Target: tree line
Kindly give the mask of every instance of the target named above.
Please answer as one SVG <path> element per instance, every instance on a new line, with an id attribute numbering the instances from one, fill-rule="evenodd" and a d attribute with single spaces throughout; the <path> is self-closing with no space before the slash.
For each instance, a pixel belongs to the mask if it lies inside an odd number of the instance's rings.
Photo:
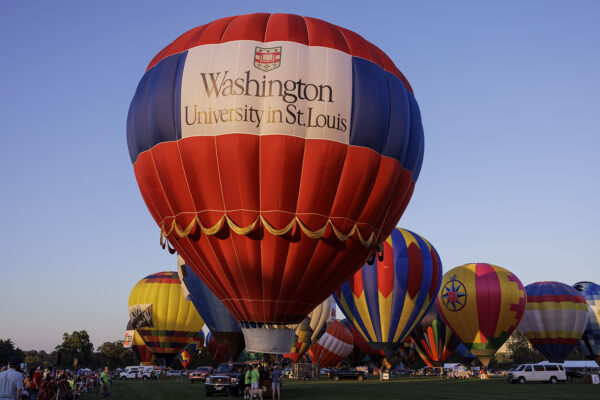
<path id="1" fill-rule="evenodd" d="M 40 366 L 70 369 L 83 368 L 90 368 L 94 369 L 109 366 L 111 369 L 140 364 L 139 360 L 131 349 L 124 348 L 122 340 L 111 342 L 105 342 L 94 350 L 94 346 L 91 342 L 88 333 L 84 330 L 63 334 L 62 343 L 56 346 L 54 351 L 49 353 L 43 350 L 23 350 L 15 346 L 11 338 L 5 339 L 0 339 L 0 365 L 6 365 L 13 358 L 17 358 L 21 363 L 25 363 L 30 367 Z"/>

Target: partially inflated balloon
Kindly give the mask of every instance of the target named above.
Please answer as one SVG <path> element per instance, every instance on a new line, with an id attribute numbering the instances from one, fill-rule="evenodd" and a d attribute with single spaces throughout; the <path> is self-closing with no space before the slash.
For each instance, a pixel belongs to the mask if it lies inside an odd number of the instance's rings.
<path id="1" fill-rule="evenodd" d="M 587 358 L 595 360 L 596 362 L 600 364 L 600 285 L 590 282 L 578 282 L 573 287 L 584 296 L 585 299 L 589 308 L 589 320 L 580 342 L 579 346 Z"/>
<path id="2" fill-rule="evenodd" d="M 456 349 L 460 341 L 442 319 L 436 307 L 431 307 L 430 309 L 411 333 L 411 337 L 413 340 L 419 355 L 428 366 L 433 367 L 439 367 L 443 366 L 444 362 Z"/>
<path id="3" fill-rule="evenodd" d="M 206 336 L 206 347 L 216 364 L 220 364 L 223 363 L 228 355 L 227 347 L 222 343 L 218 342 L 214 337 L 210 331 Z"/>
<path id="4" fill-rule="evenodd" d="M 343 313 L 373 348 L 385 351 L 390 358 L 397 346 L 405 340 L 432 304 L 439 290 L 442 271 L 441 261 L 436 251 L 430 243 L 422 237 L 407 230 L 396 228 L 384 243 L 383 258 L 374 265 L 366 264 L 334 294 L 337 303 Z"/>
<path id="5" fill-rule="evenodd" d="M 197 276 L 193 270 L 186 265 L 183 259 L 179 255 L 178 260 L 178 274 L 184 290 L 184 294 L 188 294 L 189 298 L 192 302 L 216 340 L 226 346 L 233 361 L 239 356 L 245 347 L 244 338 L 240 328 L 238 324 L 230 313 L 219 299 L 215 296 L 201 279 Z"/>
<path id="6" fill-rule="evenodd" d="M 311 345 L 315 344 L 323 334 L 327 326 L 326 324 L 330 321 L 332 309 L 334 302 L 331 296 L 313 310 L 297 327 L 295 331 L 295 339 L 290 353 L 286 354 L 285 357 L 290 358 L 295 363 L 307 352 Z"/>
<path id="7" fill-rule="evenodd" d="M 144 342 L 138 332 L 134 329 L 130 320 L 129 319 L 127 326 L 128 337 L 130 334 L 130 347 L 134 353 L 139 360 L 141 365 L 154 365 L 155 357 L 151 350 Z M 124 344 L 124 347 L 129 347 Z"/>
<path id="8" fill-rule="evenodd" d="M 588 321 L 588 308 L 584 298 L 573 288 L 565 284 L 557 282 L 535 282 L 525 287 L 527 298 L 526 310 L 520 323 L 519 328 L 535 348 L 550 361 L 562 363 L 577 344 L 582 336 Z"/>
<path id="9" fill-rule="evenodd" d="M 167 362 L 171 360 L 187 345 L 191 343 L 201 346 L 203 339 L 201 331 L 204 324 L 200 316 L 190 301 L 184 299 L 179 279 L 176 272 L 160 272 L 146 277 L 135 285 L 129 297 L 129 313 L 132 324 L 155 356 L 165 358 Z"/>
<path id="10" fill-rule="evenodd" d="M 526 294 L 522 284 L 516 276 L 504 268 L 484 263 L 474 263 L 457 267 L 447 272 L 443 277 L 440 290 L 437 298 L 439 311 L 444 320 L 467 347 L 486 367 L 489 363 L 491 358 L 518 326 L 526 307 Z"/>
<path id="11" fill-rule="evenodd" d="M 353 361 L 356 363 L 360 362 L 365 356 L 369 356 L 376 364 L 379 360 L 384 358 L 385 354 L 383 350 L 378 350 L 374 349 L 370 346 L 362 335 L 358 332 L 354 326 L 348 319 L 345 319 L 340 322 L 349 329 L 352 334 L 354 342 L 355 349 L 352 351 L 356 353 Z"/>
<path id="12" fill-rule="evenodd" d="M 311 347 L 309 351 L 312 363 L 317 364 L 321 367 L 335 366 L 348 357 L 351 353 L 354 345 L 352 335 L 348 328 L 335 319 L 329 326 L 326 331 L 316 344 Z"/>
<path id="13" fill-rule="evenodd" d="M 141 195 L 164 237 L 241 323 L 249 350 L 288 353 L 294 333 L 271 328 L 299 323 L 362 265 L 394 228 L 410 199 L 423 162 L 424 137 L 419 109 L 407 80 L 384 52 L 355 33 L 321 20 L 286 14 L 251 14 L 220 19 L 186 32 L 154 57 L 142 78 L 131 103 L 127 123 L 127 143 Z"/>

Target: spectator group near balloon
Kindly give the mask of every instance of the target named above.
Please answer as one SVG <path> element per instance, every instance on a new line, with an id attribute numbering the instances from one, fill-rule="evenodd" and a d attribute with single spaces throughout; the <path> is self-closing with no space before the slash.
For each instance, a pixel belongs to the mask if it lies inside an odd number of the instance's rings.
<path id="1" fill-rule="evenodd" d="M 295 362 L 306 359 L 324 366 L 334 365 L 356 353 L 391 362 L 417 354 L 430 366 L 440 366 L 462 343 L 486 368 L 496 352 L 519 326 L 534 347 L 551 361 L 563 361 L 579 343 L 587 357 L 598 360 L 600 353 L 598 285 L 585 281 L 572 286 L 554 282 L 537 282 L 524 287 L 519 278 L 505 268 L 482 262 L 465 264 L 443 273 L 441 256 L 425 236 L 396 227 L 410 202 L 424 159 L 424 133 L 419 109 L 410 83 L 382 50 L 352 31 L 318 19 L 286 14 L 249 14 L 220 19 L 187 31 L 152 58 L 133 96 L 127 120 L 127 144 L 141 196 L 156 223 L 163 248 L 178 254 L 178 272 L 151 273 L 136 285 L 130 295 L 131 341 L 145 363 L 157 358 L 189 360 L 189 353 L 205 345 L 219 359 L 237 360 L 245 354 L 278 354 Z M 338 322 L 333 315 L 334 303 L 346 320 Z M 205 323 L 211 335 L 205 339 L 202 329 Z"/>

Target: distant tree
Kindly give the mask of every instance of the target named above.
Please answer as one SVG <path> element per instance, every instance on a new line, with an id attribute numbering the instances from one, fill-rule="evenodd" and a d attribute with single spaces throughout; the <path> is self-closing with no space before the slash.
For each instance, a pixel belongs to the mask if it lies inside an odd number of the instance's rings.
<path id="1" fill-rule="evenodd" d="M 73 366 L 74 360 L 78 359 L 78 366 L 87 366 L 92 355 L 94 346 L 90 341 L 88 333 L 84 330 L 79 331 L 74 331 L 70 334 L 66 333 L 63 334 L 63 341 L 61 345 L 56 346 L 56 351 L 60 353 L 60 359 L 59 366 L 68 368 Z"/>
<path id="2" fill-rule="evenodd" d="M 6 365 L 15 356 L 19 361 L 23 361 L 24 357 L 23 351 L 19 348 L 15 346 L 13 340 L 9 338 L 4 340 L 0 338 L 0 365 Z"/>
<path id="3" fill-rule="evenodd" d="M 518 329 L 516 329 L 507 342 L 507 347 L 510 353 L 510 357 L 514 364 L 519 364 L 535 362 L 536 363 L 545 360 L 545 359 L 530 343 L 524 334 Z"/>
<path id="4" fill-rule="evenodd" d="M 24 351 L 24 361 L 29 367 L 42 366 L 44 367 L 52 365 L 52 360 L 51 355 L 44 351 L 43 350 L 39 351 L 33 350 L 28 351 Z"/>
<path id="5" fill-rule="evenodd" d="M 129 349 L 123 348 L 123 342 L 124 341 L 120 340 L 115 342 L 106 342 L 99 346 L 97 350 L 102 355 L 106 358 L 109 367 L 112 368 L 123 367 L 134 364 L 136 363 L 133 352 Z"/>

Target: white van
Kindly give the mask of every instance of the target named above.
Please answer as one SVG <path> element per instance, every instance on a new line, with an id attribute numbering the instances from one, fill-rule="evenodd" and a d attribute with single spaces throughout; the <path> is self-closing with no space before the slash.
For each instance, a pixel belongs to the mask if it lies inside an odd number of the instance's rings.
<path id="1" fill-rule="evenodd" d="M 524 364 L 520 365 L 516 368 L 508 373 L 507 378 L 512 384 L 517 382 L 523 384 L 527 382 L 549 382 L 554 384 L 560 381 L 566 381 L 567 379 L 566 370 L 562 364 L 552 363 L 546 363 L 542 364 Z"/>
<path id="2" fill-rule="evenodd" d="M 153 372 L 154 366 L 127 366 L 119 375 L 120 380 L 133 379 L 141 379 L 145 380 L 149 379 L 153 377 Z"/>

